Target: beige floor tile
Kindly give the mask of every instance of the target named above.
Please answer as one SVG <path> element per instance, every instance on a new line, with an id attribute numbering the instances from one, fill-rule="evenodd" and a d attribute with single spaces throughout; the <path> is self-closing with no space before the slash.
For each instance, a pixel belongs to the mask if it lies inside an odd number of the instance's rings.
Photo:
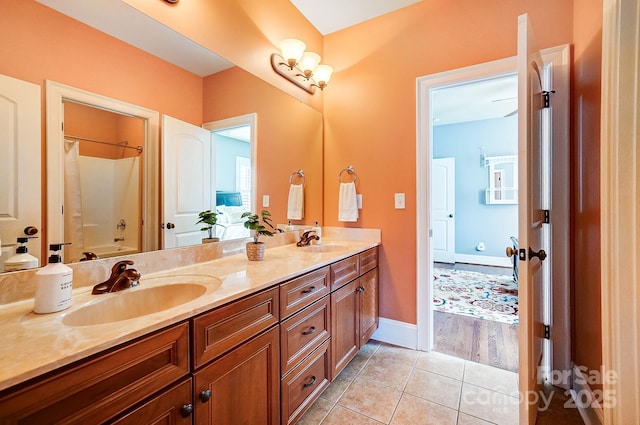
<path id="1" fill-rule="evenodd" d="M 340 406 L 336 405 L 322 423 L 322 425 L 380 425 L 381 423 L 371 418 Z"/>
<path id="2" fill-rule="evenodd" d="M 461 397 L 460 408 L 460 412 L 500 425 L 511 425 L 518 424 L 518 419 L 519 399 L 500 392 L 493 391 L 467 383 L 463 383 Z"/>
<path id="3" fill-rule="evenodd" d="M 356 355 L 349 363 L 340 373 L 339 376 L 343 376 L 348 379 L 352 380 L 358 375 L 365 365 L 371 358 L 372 356 L 366 353 L 358 352 Z"/>
<path id="4" fill-rule="evenodd" d="M 457 425 L 493 425 L 493 423 L 492 422 L 488 422 L 483 420 L 463 413 L 459 413 Z"/>
<path id="5" fill-rule="evenodd" d="M 421 352 L 414 350 L 405 348 L 386 344 L 381 344 L 377 351 L 373 354 L 372 358 L 391 359 L 403 362 L 407 365 L 414 366 Z"/>
<path id="6" fill-rule="evenodd" d="M 371 355 L 379 348 L 380 344 L 378 341 L 373 340 L 369 340 L 360 350 L 360 352 L 366 355 Z"/>
<path id="7" fill-rule="evenodd" d="M 353 380 L 347 376 L 340 374 L 327 388 L 321 395 L 320 397 L 333 403 L 337 402 L 346 390 Z"/>
<path id="8" fill-rule="evenodd" d="M 481 387 L 494 391 L 500 392 L 514 397 L 518 397 L 518 382 L 516 373 L 493 367 L 473 362 L 466 362 L 465 367 L 463 381 Z"/>
<path id="9" fill-rule="evenodd" d="M 334 404 L 326 399 L 318 398 L 314 403 L 300 419 L 297 423 L 297 425 L 320 425 L 322 421 L 333 408 Z"/>
<path id="10" fill-rule="evenodd" d="M 465 367 L 465 361 L 461 359 L 432 351 L 430 352 L 421 352 L 417 361 L 415 367 L 462 381 Z"/>
<path id="11" fill-rule="evenodd" d="M 395 389 L 403 390 L 411 374 L 413 368 L 401 360 L 390 358 L 392 359 L 378 358 L 374 357 L 367 363 L 358 376 L 362 378 L 382 383 Z"/>
<path id="12" fill-rule="evenodd" d="M 457 411 L 438 404 L 404 393 L 401 399 L 390 423 L 392 425 L 456 425 Z"/>
<path id="13" fill-rule="evenodd" d="M 401 396 L 402 392 L 373 381 L 356 378 L 337 403 L 340 405 L 386 424 L 389 422 Z"/>
<path id="14" fill-rule="evenodd" d="M 413 395 L 445 406 L 454 409 L 458 410 L 462 385 L 462 381 L 419 369 L 414 369 L 405 388 L 405 392 Z"/>

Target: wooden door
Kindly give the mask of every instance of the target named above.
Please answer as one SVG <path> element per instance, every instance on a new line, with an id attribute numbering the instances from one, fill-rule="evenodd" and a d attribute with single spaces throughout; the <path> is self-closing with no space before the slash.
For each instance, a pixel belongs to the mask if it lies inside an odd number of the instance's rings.
<path id="1" fill-rule="evenodd" d="M 192 401 L 192 382 L 190 378 L 178 384 L 177 384 L 166 390 L 126 415 L 113 422 L 113 425 L 135 425 L 146 424 L 187 425 L 191 425 L 193 408 Z"/>
<path id="2" fill-rule="evenodd" d="M 169 248 L 199 244 L 205 234 L 201 231 L 202 225 L 196 225 L 199 212 L 210 209 L 214 207 L 211 196 L 213 179 L 211 155 L 211 138 L 210 131 L 165 115 L 163 115 L 163 221 L 164 225 L 163 236 L 163 248 Z"/>
<path id="3" fill-rule="evenodd" d="M 548 301 L 544 299 L 546 263 L 544 262 L 547 253 L 544 224 L 544 186 L 546 179 L 543 174 L 542 153 L 543 126 L 542 121 L 543 97 L 541 81 L 543 66 L 542 58 L 536 47 L 530 22 L 526 14 L 518 17 L 518 83 L 519 121 L 518 125 L 519 155 L 519 261 L 519 285 L 520 327 L 519 332 L 520 348 L 520 389 L 528 394 L 532 394 L 540 389 L 541 367 L 544 363 L 543 356 L 544 325 L 543 320 L 544 306 Z M 520 424 L 534 424 L 537 413 L 537 406 L 521 403 Z"/>
<path id="4" fill-rule="evenodd" d="M 277 326 L 252 339 L 229 352 L 194 374 L 194 394 L 195 424 L 218 424 L 233 425 L 237 424 L 266 425 L 280 425 L 280 412 L 279 331 Z"/>
<path id="5" fill-rule="evenodd" d="M 432 160 L 432 168 L 431 175 L 432 177 L 431 194 L 432 221 L 431 226 L 433 233 L 432 241 L 433 251 L 433 261 L 440 262 L 451 263 L 455 263 L 455 158 L 440 158 Z"/>
<path id="6" fill-rule="evenodd" d="M 331 346 L 332 370 L 332 381 L 357 353 L 359 349 L 359 323 L 358 296 L 359 280 L 355 280 L 331 294 L 331 321 L 332 339 Z"/>
<path id="7" fill-rule="evenodd" d="M 15 245 L 17 237 L 25 236 L 24 229 L 29 225 L 41 230 L 41 101 L 40 86 L 6 76 L 0 74 L 0 224 L 0 238 L 2 246 Z M 42 239 L 38 239 L 28 245 L 30 254 L 40 259 Z M 9 249 L 1 251 L 0 271 L 4 270 L 2 264 L 10 255 Z"/>
<path id="8" fill-rule="evenodd" d="M 360 340 L 359 347 L 364 346 L 378 327 L 378 307 L 379 302 L 378 279 L 378 269 L 377 267 L 360 277 L 359 292 L 360 330 Z"/>

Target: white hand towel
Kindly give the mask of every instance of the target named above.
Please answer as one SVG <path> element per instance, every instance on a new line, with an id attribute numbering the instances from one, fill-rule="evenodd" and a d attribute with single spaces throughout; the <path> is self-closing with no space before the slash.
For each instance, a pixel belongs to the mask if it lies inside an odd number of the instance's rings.
<path id="1" fill-rule="evenodd" d="M 356 222 L 358 219 L 358 213 L 356 189 L 354 181 L 349 183 L 340 183 L 339 200 L 339 211 L 338 220 L 344 222 Z"/>
<path id="2" fill-rule="evenodd" d="M 291 184 L 288 197 L 287 218 L 288 219 L 298 220 L 303 219 L 304 213 L 304 194 L 303 185 L 295 185 Z"/>

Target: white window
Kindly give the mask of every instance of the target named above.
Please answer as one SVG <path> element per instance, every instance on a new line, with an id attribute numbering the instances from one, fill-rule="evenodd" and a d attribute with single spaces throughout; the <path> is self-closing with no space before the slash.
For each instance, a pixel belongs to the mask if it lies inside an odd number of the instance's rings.
<path id="1" fill-rule="evenodd" d="M 236 156 L 236 191 L 241 193 L 243 206 L 249 211 L 251 211 L 251 189 L 252 185 L 251 176 L 251 166 L 250 159 L 245 157 L 240 157 Z"/>

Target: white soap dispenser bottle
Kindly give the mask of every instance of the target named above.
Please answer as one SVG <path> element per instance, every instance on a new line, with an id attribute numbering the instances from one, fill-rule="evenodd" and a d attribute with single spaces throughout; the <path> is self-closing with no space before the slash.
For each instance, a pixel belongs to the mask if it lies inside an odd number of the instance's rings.
<path id="1" fill-rule="evenodd" d="M 49 257 L 48 264 L 37 272 L 35 276 L 36 282 L 36 289 L 34 303 L 34 312 L 39 314 L 46 313 L 51 313 L 63 310 L 71 306 L 72 290 L 73 270 L 69 267 L 63 264 L 59 252 L 64 244 L 51 244 L 50 249 L 53 254 Z"/>
<path id="2" fill-rule="evenodd" d="M 319 244 L 323 243 L 322 242 L 322 230 L 317 221 L 316 221 L 314 226 L 313 226 L 311 230 L 315 232 L 315 233 L 318 237 L 318 240 L 316 241 L 312 241 L 312 243 Z"/>
<path id="3" fill-rule="evenodd" d="M 16 249 L 16 254 L 7 259 L 4 264 L 4 270 L 8 272 L 11 271 L 16 271 L 36 268 L 39 266 L 39 262 L 37 258 L 29 254 L 27 246 L 25 244 L 29 241 L 30 237 L 18 237 L 17 241 L 19 245 Z"/>

